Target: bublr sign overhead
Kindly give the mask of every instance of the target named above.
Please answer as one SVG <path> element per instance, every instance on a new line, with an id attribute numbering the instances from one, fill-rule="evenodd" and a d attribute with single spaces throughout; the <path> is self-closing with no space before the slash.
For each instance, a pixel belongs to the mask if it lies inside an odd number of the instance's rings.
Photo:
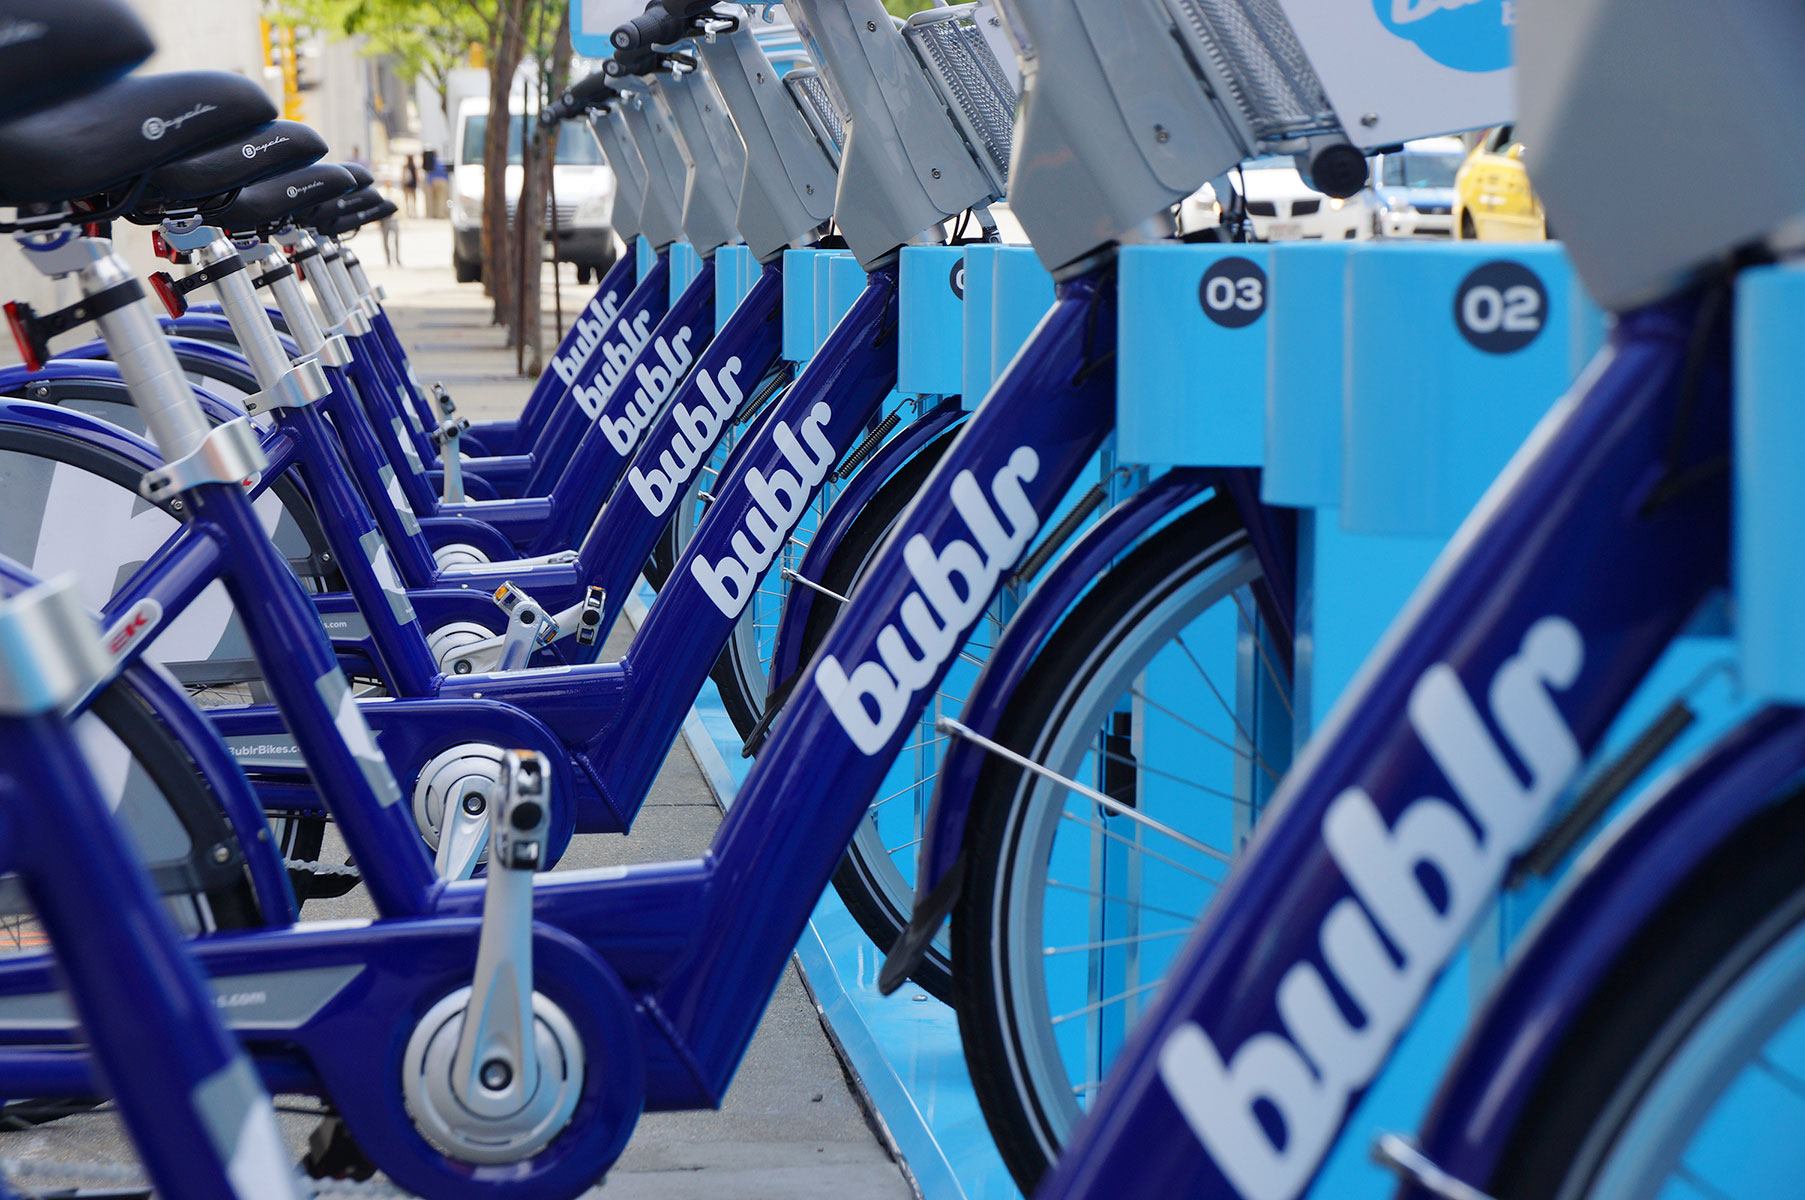
<path id="1" fill-rule="evenodd" d="M 1516 0 L 1281 0 L 1342 124 L 1354 140 L 1370 148 L 1422 137 L 1503 123 L 1514 118 L 1513 41 Z"/>
<path id="2" fill-rule="evenodd" d="M 1508 69 L 1513 64 L 1509 32 L 1511 12 L 1508 0 L 1371 0 L 1384 26 L 1396 35 L 1414 43 L 1436 62 L 1454 70 L 1478 73 Z"/>

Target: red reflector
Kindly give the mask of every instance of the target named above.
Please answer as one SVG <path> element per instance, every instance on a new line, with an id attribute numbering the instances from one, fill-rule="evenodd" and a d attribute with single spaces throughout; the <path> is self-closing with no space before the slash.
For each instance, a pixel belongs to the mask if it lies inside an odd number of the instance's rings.
<path id="1" fill-rule="evenodd" d="M 29 328 L 32 316 L 31 307 L 10 300 L 4 306 L 6 317 L 16 346 L 27 368 L 33 371 L 40 370 L 44 364 L 36 349 Z"/>
<path id="2" fill-rule="evenodd" d="M 159 271 L 152 274 L 149 278 L 153 289 L 172 318 L 178 318 L 185 314 L 188 307 L 185 297 L 177 290 L 173 278 L 166 272 Z"/>

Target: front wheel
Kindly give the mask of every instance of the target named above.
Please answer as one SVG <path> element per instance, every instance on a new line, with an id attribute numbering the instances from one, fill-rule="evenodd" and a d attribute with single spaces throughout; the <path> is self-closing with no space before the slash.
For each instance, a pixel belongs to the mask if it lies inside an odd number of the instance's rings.
<path id="1" fill-rule="evenodd" d="M 1646 1197 L 1733 1197 L 1737 1200 L 1777 1200 L 1798 1195 L 1805 1167 L 1805 940 L 1805 796 L 1796 796 L 1764 815 L 1717 853 L 1627 947 L 1535 1086 L 1486 1192 L 1503 1200 L 1639 1200 Z"/>
<path id="2" fill-rule="evenodd" d="M 992 735 L 1019 758 L 990 754 L 978 779 L 965 839 L 966 876 L 952 917 L 952 981 L 973 1086 L 1005 1162 L 1023 1192 L 1031 1194 L 1093 1098 L 1127 1037 L 1154 1002 L 1166 972 L 1230 870 L 1288 761 L 1291 691 L 1288 674 L 1258 611 L 1260 565 L 1232 505 L 1216 498 L 1184 514 L 1125 557 L 1070 611 L 1039 653 Z"/>

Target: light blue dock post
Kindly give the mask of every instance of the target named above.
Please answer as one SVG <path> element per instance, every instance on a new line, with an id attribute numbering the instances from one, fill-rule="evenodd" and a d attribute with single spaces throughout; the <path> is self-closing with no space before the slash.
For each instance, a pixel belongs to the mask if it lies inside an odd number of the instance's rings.
<path id="1" fill-rule="evenodd" d="M 1123 461 L 1163 466 L 1260 467 L 1265 461 L 1270 249 L 1263 246 L 1158 245 L 1124 247 L 1119 254 L 1118 454 Z"/>
<path id="2" fill-rule="evenodd" d="M 656 261 L 656 252 L 647 238 L 640 234 L 635 240 L 634 249 L 637 273 L 635 282 L 642 281 L 650 272 Z"/>
<path id="3" fill-rule="evenodd" d="M 1021 246 L 996 247 L 991 288 L 990 325 L 987 347 L 990 363 L 988 378 L 982 392 L 968 398 L 968 407 L 975 405 L 1003 373 L 1055 301 L 1054 281 L 1031 247 Z"/>
<path id="4" fill-rule="evenodd" d="M 715 316 L 717 332 L 724 327 L 762 272 L 762 266 L 754 260 L 748 247 L 740 245 L 722 247 L 716 254 L 716 279 Z"/>
<path id="5" fill-rule="evenodd" d="M 691 244 L 679 241 L 670 248 L 669 303 L 674 305 L 700 271 L 702 263 L 700 257 Z"/>
<path id="6" fill-rule="evenodd" d="M 1800 402 L 1797 357 L 1801 305 L 1805 300 L 1805 271 L 1795 267 L 1769 267 L 1743 273 L 1738 284 L 1735 374 L 1735 515 L 1732 568 L 1741 669 L 1745 685 L 1752 698 L 1785 704 L 1805 703 L 1805 553 L 1801 552 L 1801 514 L 1805 514 L 1805 472 L 1799 468 L 1805 453 L 1805 405 Z"/>
<path id="7" fill-rule="evenodd" d="M 995 265 L 1001 247 L 990 245 L 970 245 L 965 248 L 964 270 L 962 277 L 963 320 L 962 379 L 961 390 L 966 410 L 974 409 L 988 391 L 991 380 L 991 306 L 994 293 Z"/>
<path id="8" fill-rule="evenodd" d="M 817 272 L 817 263 L 826 257 L 846 253 L 842 251 L 805 249 L 784 252 L 783 284 L 784 290 L 782 355 L 786 360 L 800 364 L 811 359 L 819 344 L 816 336 L 817 322 L 817 302 L 825 304 L 825 296 L 817 297 L 818 285 L 822 278 Z"/>
<path id="9" fill-rule="evenodd" d="M 961 392 L 963 372 L 965 250 L 961 247 L 906 247 L 901 253 L 899 277 L 899 335 L 898 392 L 927 396 L 949 396 Z"/>

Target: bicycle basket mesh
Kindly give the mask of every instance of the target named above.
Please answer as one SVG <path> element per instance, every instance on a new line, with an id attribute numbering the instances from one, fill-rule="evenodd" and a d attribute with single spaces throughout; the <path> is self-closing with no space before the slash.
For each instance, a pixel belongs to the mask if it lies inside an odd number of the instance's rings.
<path id="1" fill-rule="evenodd" d="M 1277 0 L 1165 0 L 1180 20 L 1181 32 L 1189 32 L 1194 51 L 1207 60 L 1232 91 L 1232 97 L 1256 135 L 1261 140 L 1279 140 L 1305 133 L 1336 128 L 1336 120 L 1320 81 Z"/>
<path id="2" fill-rule="evenodd" d="M 974 151 L 987 159 L 998 183 L 1007 183 L 1017 96 L 1001 66 L 974 21 L 966 16 L 910 24 L 904 32 L 937 85 L 950 110 L 959 118 Z"/>
<path id="3" fill-rule="evenodd" d="M 844 142 L 844 125 L 842 117 L 832 100 L 824 80 L 814 70 L 800 69 L 790 72 L 785 78 L 785 83 L 814 131 L 837 164 Z"/>

